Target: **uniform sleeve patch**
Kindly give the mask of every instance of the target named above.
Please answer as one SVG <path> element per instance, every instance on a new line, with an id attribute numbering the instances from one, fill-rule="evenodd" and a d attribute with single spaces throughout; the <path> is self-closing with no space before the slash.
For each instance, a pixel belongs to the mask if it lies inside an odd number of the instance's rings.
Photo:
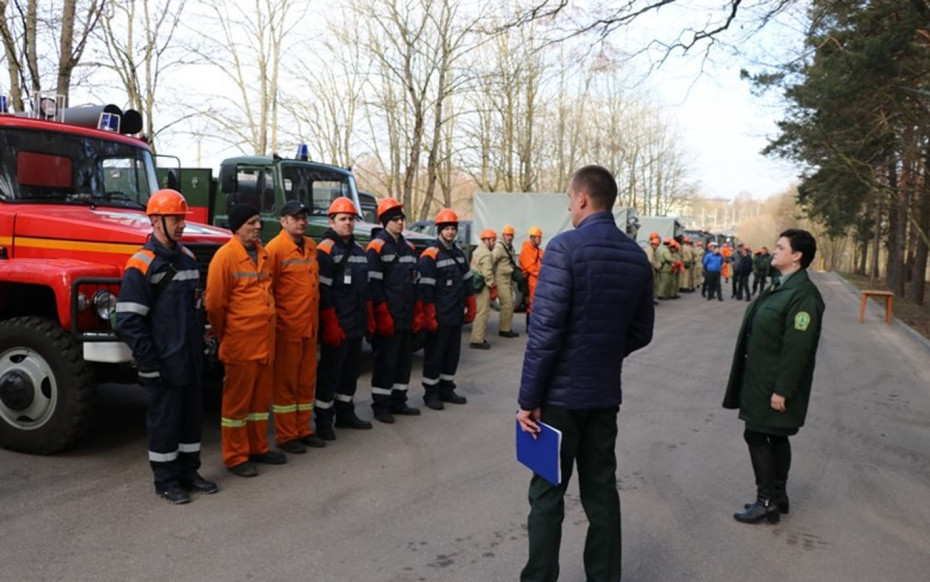
<path id="1" fill-rule="evenodd" d="M 795 315 L 794 322 L 794 328 L 799 331 L 806 331 L 811 323 L 811 318 L 809 313 L 805 311 L 800 311 Z"/>

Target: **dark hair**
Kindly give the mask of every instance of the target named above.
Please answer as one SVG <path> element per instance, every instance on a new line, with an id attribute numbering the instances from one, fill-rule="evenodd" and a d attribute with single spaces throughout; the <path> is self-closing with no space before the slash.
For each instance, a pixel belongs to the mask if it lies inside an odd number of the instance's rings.
<path id="1" fill-rule="evenodd" d="M 571 178 L 571 187 L 576 191 L 583 191 L 588 194 L 597 210 L 609 210 L 614 204 L 617 197 L 618 189 L 615 178 L 607 169 L 597 165 L 588 165 L 576 171 Z"/>
<path id="2" fill-rule="evenodd" d="M 800 263 L 801 267 L 806 269 L 812 262 L 816 253 L 816 240 L 808 231 L 800 229 L 788 229 L 779 234 L 779 238 L 783 237 L 788 239 L 792 252 L 800 252 L 802 255 Z"/>

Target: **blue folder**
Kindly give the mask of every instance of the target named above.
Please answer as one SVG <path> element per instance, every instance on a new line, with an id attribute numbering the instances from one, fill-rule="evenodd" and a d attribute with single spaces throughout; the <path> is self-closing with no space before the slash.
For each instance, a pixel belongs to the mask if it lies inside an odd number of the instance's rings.
<path id="1" fill-rule="evenodd" d="M 516 452 L 517 460 L 553 485 L 558 486 L 561 482 L 561 463 L 560 454 L 562 434 L 560 430 L 539 421 L 537 423 L 541 429 L 535 440 L 531 434 L 522 430 L 519 421 L 516 421 Z"/>

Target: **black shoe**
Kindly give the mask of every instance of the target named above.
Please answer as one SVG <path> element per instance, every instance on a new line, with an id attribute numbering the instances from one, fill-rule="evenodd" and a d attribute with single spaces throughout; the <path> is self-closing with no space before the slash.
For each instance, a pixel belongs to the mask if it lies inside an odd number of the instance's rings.
<path id="1" fill-rule="evenodd" d="M 253 477 L 258 475 L 257 468 L 251 462 L 244 462 L 237 465 L 229 467 L 226 469 L 235 475 L 242 477 Z"/>
<path id="2" fill-rule="evenodd" d="M 316 425 L 316 434 L 320 439 L 328 441 L 332 441 L 336 440 L 336 436 L 333 429 L 332 425 Z"/>
<path id="3" fill-rule="evenodd" d="M 788 497 L 784 495 L 784 497 L 773 500 L 777 507 L 779 512 L 783 514 L 789 514 L 790 506 Z M 744 503 L 744 509 L 750 509 L 755 502 L 751 503 Z"/>
<path id="4" fill-rule="evenodd" d="M 499 336 L 507 338 L 514 338 L 519 337 L 519 333 L 518 333 L 511 330 L 509 331 L 499 331 Z"/>
<path id="5" fill-rule="evenodd" d="M 392 407 L 390 410 L 391 413 L 395 415 L 408 416 L 417 416 L 421 414 L 420 410 L 417 408 L 404 405 L 403 407 Z"/>
<path id="6" fill-rule="evenodd" d="M 309 447 L 314 448 L 322 448 L 326 446 L 325 440 L 319 436 L 315 434 L 310 435 L 306 436 L 299 439 L 303 444 Z"/>
<path id="7" fill-rule="evenodd" d="M 186 491 L 180 486 L 175 485 L 167 488 L 167 489 L 157 492 L 158 495 L 170 503 L 177 505 L 189 503 L 191 499 L 187 491 Z"/>
<path id="8" fill-rule="evenodd" d="M 473 342 L 472 341 L 469 345 L 470 348 L 475 349 L 487 350 L 491 347 L 489 343 L 485 340 L 479 343 Z"/>
<path id="9" fill-rule="evenodd" d="M 380 422 L 388 424 L 391 424 L 395 422 L 394 416 L 391 412 L 384 410 L 379 410 L 374 412 L 374 418 Z"/>
<path id="10" fill-rule="evenodd" d="M 207 494 L 212 494 L 218 492 L 219 489 L 216 483 L 207 480 L 203 478 L 198 474 L 191 481 L 182 481 L 181 484 L 182 488 L 189 492 L 195 492 Z"/>
<path id="11" fill-rule="evenodd" d="M 426 406 L 431 409 L 436 410 L 443 410 L 444 406 L 441 400 L 437 398 L 424 399 L 424 401 Z"/>
<path id="12" fill-rule="evenodd" d="M 277 445 L 280 449 L 288 453 L 297 454 L 303 454 L 307 452 L 306 446 L 302 443 L 300 439 L 294 439 Z"/>
<path id="13" fill-rule="evenodd" d="M 452 391 L 447 391 L 449 392 L 442 393 L 440 397 L 442 402 L 446 402 L 456 404 L 466 404 L 467 402 L 466 397 L 457 394 Z"/>
<path id="14" fill-rule="evenodd" d="M 281 465 L 286 464 L 287 460 L 286 456 L 282 453 L 270 450 L 264 453 L 255 455 L 250 455 L 249 460 L 254 463 L 260 463 L 276 465 Z"/>
<path id="15" fill-rule="evenodd" d="M 724 300 L 722 298 L 718 298 L 718 301 L 723 302 Z"/>
<path id="16" fill-rule="evenodd" d="M 337 416 L 335 423 L 335 428 L 347 428 L 363 430 L 367 430 L 372 428 L 372 424 L 359 418 L 352 412 L 351 416 Z"/>
<path id="17" fill-rule="evenodd" d="M 760 499 L 750 505 L 750 507 L 741 512 L 733 514 L 734 519 L 742 523 L 748 523 L 755 524 L 766 520 L 770 523 L 778 523 L 780 519 L 780 513 L 778 507 L 773 501 Z"/>

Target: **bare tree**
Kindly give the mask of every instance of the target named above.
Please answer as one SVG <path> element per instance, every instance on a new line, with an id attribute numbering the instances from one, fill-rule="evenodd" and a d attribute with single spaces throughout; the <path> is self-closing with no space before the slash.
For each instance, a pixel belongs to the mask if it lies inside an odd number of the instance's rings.
<path id="1" fill-rule="evenodd" d="M 67 103 L 74 71 L 81 59 L 90 36 L 100 20 L 105 0 L 69 0 L 44 6 L 40 16 L 37 0 L 15 0 L 11 3 L 7 0 L 0 0 L 0 38 L 3 42 L 10 78 L 11 104 L 15 110 L 23 111 L 30 97 L 43 91 L 43 87 L 54 85 L 56 93 L 63 96 Z M 39 47 L 58 46 L 58 53 L 43 52 Z"/>
<path id="2" fill-rule="evenodd" d="M 160 83 L 170 71 L 192 63 L 186 52 L 178 51 L 178 34 L 185 4 L 165 0 L 161 2 L 154 0 L 108 0 L 100 28 L 103 58 L 100 62 L 100 66 L 111 70 L 116 74 L 128 97 L 128 106 L 141 112 L 150 142 L 154 151 L 158 134 L 188 116 L 183 116 L 156 128 L 155 111 L 160 108 L 156 96 Z"/>
<path id="3" fill-rule="evenodd" d="M 232 3 L 221 0 L 210 0 L 207 4 L 208 19 L 213 21 L 218 28 L 218 34 L 199 55 L 216 70 L 221 71 L 232 83 L 232 94 L 217 95 L 217 99 L 225 103 L 225 107 L 204 112 L 217 128 L 219 138 L 227 143 L 259 155 L 267 155 L 278 148 L 279 84 L 285 41 L 290 33 L 301 24 L 301 10 L 306 11 L 306 5 L 290 0 L 254 0 L 249 10 L 241 3 Z"/>

